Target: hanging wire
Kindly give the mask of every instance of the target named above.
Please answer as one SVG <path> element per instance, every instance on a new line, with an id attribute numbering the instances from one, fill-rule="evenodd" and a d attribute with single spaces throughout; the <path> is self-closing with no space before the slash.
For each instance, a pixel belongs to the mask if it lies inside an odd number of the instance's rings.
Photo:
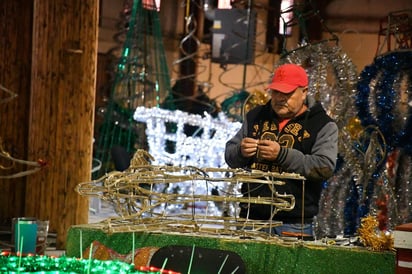
<path id="1" fill-rule="evenodd" d="M 11 179 L 26 176 L 34 173 L 40 170 L 44 165 L 45 167 L 45 162 L 41 160 L 37 161 L 38 162 L 33 161 L 29 161 L 15 158 L 8 152 L 4 149 L 3 144 L 2 138 L 0 136 L 0 157 L 11 163 L 7 166 L 0 164 L 0 170 L 10 170 L 16 166 L 16 164 L 20 164 L 30 166 L 34 168 L 27 170 L 6 175 L 0 175 L 0 179 Z M 7 95 L 7 97 L 0 100 L 0 104 L 6 103 L 12 100 L 18 96 L 17 94 L 0 84 L 0 90 L 4 91 Z"/>
<path id="2" fill-rule="evenodd" d="M 0 100 L 0 104 L 6 103 L 12 100 L 17 97 L 17 94 L 3 86 L 3 85 L 0 84 L 0 90 L 5 91 L 8 96 L 7 98 L 1 99 Z"/>
<path id="3" fill-rule="evenodd" d="M 306 48 L 307 46 L 314 45 L 321 43 L 329 42 L 333 42 L 337 45 L 339 41 L 338 36 L 329 29 L 325 23 L 324 19 L 320 16 L 320 12 L 315 6 L 312 1 L 308 1 L 302 4 L 295 4 L 280 13 L 286 13 L 293 12 L 293 17 L 289 22 L 284 21 L 284 29 L 291 27 L 298 24 L 301 35 L 301 46 L 288 52 L 286 45 L 286 34 L 283 40 L 283 47 L 281 57 L 282 58 L 298 50 Z M 331 37 L 331 38 L 319 41 L 312 40 L 307 31 L 307 20 L 314 18 L 318 20 L 322 27 L 322 30 L 328 33 Z M 281 17 L 282 21 L 284 19 Z"/>
<path id="4" fill-rule="evenodd" d="M 154 5 L 150 5 L 150 8 L 145 8 L 140 0 L 126 1 L 119 22 L 119 33 L 114 37 L 122 48 L 114 67 L 113 80 L 110 84 L 110 96 L 104 111 L 104 119 L 100 127 L 96 129 L 97 141 L 94 147 L 94 155 L 101 165 L 101 169 L 93 175 L 97 177 L 115 168 L 111 153 L 112 147 L 120 146 L 126 149 L 129 154 L 140 148 L 147 147 L 144 129 L 144 125 L 137 123 L 133 120 L 133 114 L 137 106 L 154 107 L 159 106 L 165 98 L 170 95 L 171 91 L 169 74 L 166 56 L 163 44 L 159 15 Z"/>
<path id="5" fill-rule="evenodd" d="M 222 93 L 217 97 L 225 96 L 226 98 L 222 101 L 221 106 L 223 112 L 231 118 L 237 121 L 242 121 L 246 109 L 250 108 L 252 103 L 262 100 L 253 100 L 262 93 L 266 93 L 265 88 L 273 71 L 273 67 L 278 57 L 274 54 L 268 55 L 267 49 L 267 45 L 262 41 L 267 29 L 266 25 L 260 18 L 261 14 L 271 9 L 266 5 L 253 3 L 253 1 L 238 1 L 232 2 L 232 7 L 241 10 L 246 10 L 245 15 L 233 23 L 247 24 L 241 21 L 247 21 L 250 26 L 250 20 L 254 20 L 252 27 L 254 32 L 253 43 L 254 48 L 253 51 L 254 56 L 253 61 L 247 64 L 221 64 L 222 71 L 218 76 L 218 80 L 219 84 L 228 88 L 228 92 Z M 241 32 L 237 33 L 234 33 L 241 41 L 247 42 L 251 39 Z M 242 81 L 237 82 L 233 76 L 239 68 L 239 74 L 243 72 L 243 76 Z M 247 79 L 245 78 L 246 70 L 248 75 Z M 256 16 L 249 16 L 254 12 Z"/>
<path id="6" fill-rule="evenodd" d="M 30 161 L 26 160 L 18 159 L 14 157 L 8 152 L 4 149 L 2 141 L 0 137 L 0 158 L 6 159 L 6 160 L 10 161 L 10 165 L 6 166 L 0 165 L 0 170 L 10 170 L 16 166 L 16 164 L 20 164 L 32 167 L 31 169 L 27 169 L 27 170 L 6 175 L 0 175 L 0 179 L 11 179 L 26 176 L 34 173 L 39 171 L 44 167 L 46 166 L 46 162 L 42 160 L 34 161 Z"/>
<path id="7" fill-rule="evenodd" d="M 267 83 L 268 77 L 272 71 L 271 71 L 274 60 L 270 58 L 265 58 L 260 63 L 252 62 L 249 64 L 225 64 L 221 65 L 223 71 L 218 75 L 218 80 L 220 84 L 230 89 L 230 92 L 236 92 L 240 90 L 246 90 L 254 87 L 258 87 Z M 253 52 L 254 56 L 253 59 L 255 60 L 266 55 L 265 44 L 261 42 L 259 38 L 265 34 L 266 28 L 259 16 L 259 11 L 266 10 L 267 7 L 260 5 L 255 5 L 250 1 L 242 1 L 236 3 L 238 8 L 247 10 L 245 17 L 239 18 L 234 22 L 234 25 L 239 24 L 244 24 L 245 18 L 247 23 L 248 27 L 252 18 L 251 13 L 256 11 L 256 15 L 253 19 L 255 22 L 254 37 L 254 48 Z M 240 67 L 238 66 L 243 66 L 243 73 L 242 82 L 237 82 L 230 78 L 230 82 L 224 78 L 231 73 L 230 72 Z M 242 39 L 237 43 L 233 44 L 230 48 L 231 49 L 238 47 L 242 42 L 248 45 L 247 41 L 251 38 L 241 33 L 234 32 L 235 35 Z M 252 79 L 246 80 L 246 72 L 251 76 L 250 72 L 252 72 Z M 268 63 L 270 63 L 269 68 L 268 67 Z"/>
<path id="8" fill-rule="evenodd" d="M 380 29 L 378 35 L 378 44 L 376 54 L 376 56 L 382 55 L 384 47 L 386 41 L 387 50 L 389 53 L 392 49 L 392 45 L 394 47 L 393 50 L 403 50 L 412 48 L 412 9 L 408 10 L 402 10 L 398 11 L 390 12 L 387 17 L 381 20 L 380 25 Z M 384 36 L 382 43 L 380 37 Z M 394 41 L 391 39 L 394 38 Z"/>
<path id="9" fill-rule="evenodd" d="M 195 1 L 191 0 L 182 1 L 182 5 L 185 9 L 185 36 L 180 40 L 179 49 L 182 57 L 179 58 L 173 61 L 172 66 L 173 72 L 178 76 L 174 79 L 170 79 L 173 84 L 183 80 L 192 81 L 195 83 L 195 88 L 199 88 L 206 95 L 212 87 L 211 78 L 211 68 L 209 63 L 209 69 L 206 65 L 202 65 L 198 59 L 205 55 L 200 54 L 200 50 L 202 43 L 196 35 L 196 32 L 198 27 L 197 20 L 193 13 L 191 13 L 191 4 L 195 5 L 199 9 L 202 7 Z M 184 101 L 190 101 L 196 104 L 204 106 L 212 113 L 217 110 L 213 101 L 211 102 L 199 99 L 201 96 L 196 91 L 193 95 L 187 96 L 182 96 L 182 94 L 172 89 L 172 93 L 176 95 L 176 98 L 169 100 L 169 102 L 176 103 Z M 192 61 L 196 67 L 196 71 L 190 74 L 182 75 L 179 66 L 188 61 Z M 192 52 L 188 52 L 185 48 L 185 43 L 189 43 L 193 41 L 197 49 Z M 201 74 L 206 72 L 209 71 L 206 83 L 197 80 L 197 77 Z M 205 92 L 204 88 L 208 89 Z"/>
<path id="10" fill-rule="evenodd" d="M 200 45 L 200 41 L 199 40 L 195 35 L 197 24 L 196 20 L 193 14 L 190 15 L 186 17 L 185 33 L 187 33 L 182 39 L 179 44 L 179 49 L 183 55 L 184 57 L 178 59 L 173 62 L 173 67 L 182 63 L 188 60 L 195 60 L 197 56 L 197 51 L 192 53 L 188 52 L 184 49 L 184 45 L 187 41 L 191 40 L 195 42 L 197 49 Z M 177 82 L 175 81 L 186 79 L 191 79 L 195 80 L 197 73 L 193 73 L 193 74 L 183 76 L 179 76 L 177 79 L 173 79 L 171 80 Z M 179 73 L 179 70 L 175 70 L 176 73 Z"/>

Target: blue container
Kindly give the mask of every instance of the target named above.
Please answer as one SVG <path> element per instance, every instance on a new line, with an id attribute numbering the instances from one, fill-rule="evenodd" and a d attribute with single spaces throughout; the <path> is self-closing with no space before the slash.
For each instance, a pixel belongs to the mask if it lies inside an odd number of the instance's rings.
<path id="1" fill-rule="evenodd" d="M 30 218 L 22 217 L 20 218 L 14 218 L 13 221 L 14 252 L 20 252 L 23 254 L 36 254 L 37 230 L 37 220 L 34 218 Z"/>

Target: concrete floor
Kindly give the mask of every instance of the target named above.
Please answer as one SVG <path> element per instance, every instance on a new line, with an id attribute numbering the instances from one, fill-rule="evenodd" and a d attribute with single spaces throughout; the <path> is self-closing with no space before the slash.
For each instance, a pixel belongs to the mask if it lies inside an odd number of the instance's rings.
<path id="1" fill-rule="evenodd" d="M 114 209 L 112 205 L 105 201 L 97 198 L 91 198 L 89 203 L 90 207 L 89 214 L 89 222 L 87 223 L 94 223 L 99 222 L 109 217 L 111 217 L 118 216 Z"/>

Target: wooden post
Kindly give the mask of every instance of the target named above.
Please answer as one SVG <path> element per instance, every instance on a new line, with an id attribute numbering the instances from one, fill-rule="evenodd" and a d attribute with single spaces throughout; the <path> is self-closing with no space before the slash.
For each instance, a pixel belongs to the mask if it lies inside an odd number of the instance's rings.
<path id="1" fill-rule="evenodd" d="M 25 215 L 31 216 L 50 221 L 50 230 L 57 233 L 56 248 L 61 249 L 65 248 L 66 234 L 71 225 L 88 222 L 88 199 L 78 195 L 75 191 L 77 184 L 91 179 L 93 130 L 96 79 L 98 16 L 98 0 L 44 0 L 34 1 L 32 62 L 30 112 L 28 135 L 28 157 L 33 159 L 42 158 L 47 162 L 47 169 L 27 177 L 27 183 Z"/>
<path id="2" fill-rule="evenodd" d="M 8 153 L 14 158 L 28 160 L 36 160 L 27 158 L 27 128 L 29 113 L 30 86 L 32 43 L 32 23 L 33 1 L 21 0 L 13 1 L 0 1 L 0 85 L 18 96 L 11 99 L 5 90 L 0 90 L 0 132 L 1 144 L 4 152 Z M 0 175 L 2 176 L 0 180 L 0 224 L 7 229 L 11 229 L 11 218 L 24 216 L 25 198 L 25 183 L 26 177 L 9 178 L 9 176 L 14 175 L 26 170 L 28 167 L 24 165 L 14 163 L 6 158 L 1 156 L 0 161 Z"/>

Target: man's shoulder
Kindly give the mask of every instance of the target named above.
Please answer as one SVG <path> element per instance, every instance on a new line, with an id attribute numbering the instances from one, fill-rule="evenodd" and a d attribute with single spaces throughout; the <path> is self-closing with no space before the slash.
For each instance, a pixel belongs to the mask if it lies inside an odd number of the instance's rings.
<path id="1" fill-rule="evenodd" d="M 320 117 L 323 117 L 323 119 L 333 122 L 334 120 L 333 118 L 329 116 L 324 108 L 320 102 L 315 103 L 310 109 L 310 113 L 312 117 L 316 119 Z"/>

